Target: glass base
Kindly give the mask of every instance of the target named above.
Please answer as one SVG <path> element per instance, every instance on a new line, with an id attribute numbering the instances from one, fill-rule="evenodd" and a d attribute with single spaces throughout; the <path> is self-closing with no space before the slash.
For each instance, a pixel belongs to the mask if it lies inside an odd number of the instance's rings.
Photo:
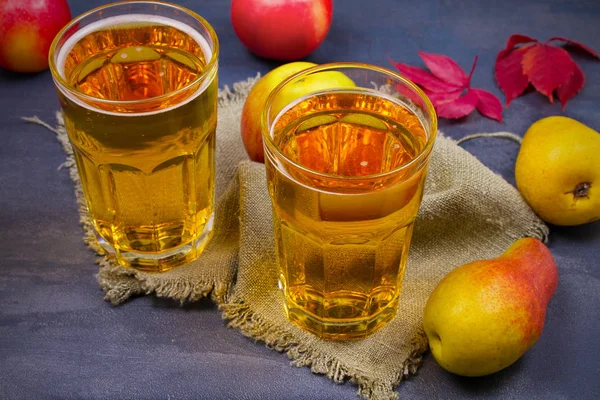
<path id="1" fill-rule="evenodd" d="M 212 238 L 214 222 L 214 215 L 212 215 L 206 224 L 202 233 L 194 240 L 170 250 L 159 253 L 136 252 L 123 250 L 112 246 L 95 230 L 94 230 L 98 243 L 107 253 L 110 257 L 114 257 L 120 265 L 147 272 L 165 272 L 174 268 L 193 261 L 198 258 Z"/>
<path id="2" fill-rule="evenodd" d="M 284 304 L 286 313 L 289 320 L 303 329 L 312 333 L 322 339 L 329 340 L 351 340 L 364 339 L 382 328 L 396 316 L 399 300 L 399 296 L 388 303 L 386 307 L 380 310 L 375 314 L 359 318 L 338 319 L 328 318 L 322 318 L 312 313 L 288 300 L 286 302 L 284 294 Z"/>

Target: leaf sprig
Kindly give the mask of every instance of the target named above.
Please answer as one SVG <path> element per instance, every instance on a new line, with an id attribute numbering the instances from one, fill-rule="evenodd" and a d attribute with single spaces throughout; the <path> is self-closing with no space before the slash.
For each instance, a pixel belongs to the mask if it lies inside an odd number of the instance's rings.
<path id="1" fill-rule="evenodd" d="M 564 111 L 567 102 L 583 88 L 585 81 L 584 73 L 564 48 L 553 46 L 551 42 L 561 42 L 578 48 L 589 54 L 596 59 L 600 59 L 599 54 L 589 47 L 577 42 L 561 37 L 553 37 L 544 43 L 525 35 L 516 34 L 509 37 L 505 47 L 497 56 L 495 67 L 495 76 L 499 86 L 506 96 L 506 105 L 508 106 L 512 100 L 521 95 L 530 84 L 539 92 L 547 96 L 552 104 L 554 100 L 553 95 L 555 90 Z"/>
<path id="2" fill-rule="evenodd" d="M 471 87 L 471 79 L 475 70 L 478 58 L 475 58 L 469 75 L 452 59 L 446 55 L 418 52 L 430 72 L 410 65 L 390 60 L 393 65 L 405 76 L 421 87 L 430 99 L 439 117 L 450 118 L 460 118 L 468 115 L 476 109 L 485 116 L 502 122 L 502 105 L 500 101 L 493 93 L 480 89 Z"/>

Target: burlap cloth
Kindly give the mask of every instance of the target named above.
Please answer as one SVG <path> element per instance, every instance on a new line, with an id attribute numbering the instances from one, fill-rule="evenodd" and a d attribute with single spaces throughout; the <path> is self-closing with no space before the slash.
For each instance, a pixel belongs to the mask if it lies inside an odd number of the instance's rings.
<path id="1" fill-rule="evenodd" d="M 239 129 L 241 108 L 248 91 L 258 77 L 233 85 L 233 91 L 226 87 L 220 92 L 217 137 L 216 214 L 214 238 L 198 261 L 161 274 L 138 273 L 118 266 L 104 256 L 99 257 L 100 270 L 97 278 L 107 300 L 116 305 L 135 295 L 143 294 L 174 298 L 182 302 L 193 301 L 211 295 L 231 327 L 241 330 L 243 334 L 265 342 L 269 348 L 286 352 L 294 365 L 311 367 L 313 372 L 326 375 L 335 382 L 352 381 L 358 385 L 358 394 L 366 398 L 379 399 L 394 399 L 398 396 L 392 389 L 404 378 L 415 373 L 427 348 L 427 342 L 422 329 L 422 314 L 429 294 L 443 276 L 457 266 L 476 260 L 496 257 L 517 238 L 529 236 L 545 239 L 549 230 L 534 214 L 514 188 L 450 139 L 439 134 L 433 152 L 422 205 L 417 219 L 397 317 L 383 329 L 365 340 L 341 342 L 323 341 L 287 322 L 283 309 L 282 297 L 278 290 L 271 217 L 271 207 L 266 185 L 264 165 L 248 161 L 241 141 Z M 54 130 L 68 155 L 66 163 L 75 184 L 86 241 L 93 250 L 101 251 L 94 240 L 75 164 L 62 120 L 58 114 L 59 126 L 54 129 L 36 118 L 29 119 Z"/>

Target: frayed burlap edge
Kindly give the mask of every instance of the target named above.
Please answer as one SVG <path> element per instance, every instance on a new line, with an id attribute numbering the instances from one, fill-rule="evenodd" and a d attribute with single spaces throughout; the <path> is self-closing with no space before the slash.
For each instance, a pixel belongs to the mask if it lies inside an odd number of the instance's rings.
<path id="1" fill-rule="evenodd" d="M 441 131 L 438 131 L 437 137 L 443 137 L 459 146 L 463 143 L 472 140 L 472 139 L 485 138 L 508 139 L 520 145 L 522 142 L 522 138 L 514 133 L 504 131 L 489 133 L 480 133 L 470 134 L 456 140 L 444 135 Z M 535 219 L 532 224 L 522 236 L 509 235 L 513 240 L 517 240 L 523 237 L 530 237 L 539 238 L 544 243 L 548 243 L 550 231 L 550 228 L 540 219 Z M 492 171 L 504 181 L 508 184 L 502 175 Z"/>
<path id="2" fill-rule="evenodd" d="M 223 303 L 229 289 L 230 282 L 219 282 L 199 281 L 180 277 L 168 279 L 163 276 L 155 277 L 150 274 L 141 274 L 134 270 L 118 265 L 114 259 L 109 257 L 97 242 L 91 220 L 87 211 L 87 207 L 72 148 L 67 135 L 63 117 L 60 111 L 56 113 L 57 126 L 53 127 L 36 116 L 22 118 L 26 121 L 41 125 L 55 133 L 67 156 L 65 162 L 60 165 L 59 169 L 67 167 L 75 188 L 76 199 L 82 225 L 84 230 L 84 243 L 99 256 L 94 261 L 101 266 L 97 276 L 100 287 L 105 291 L 105 300 L 109 301 L 114 305 L 118 305 L 133 296 L 154 294 L 158 297 L 167 297 L 180 301 L 181 303 L 197 301 L 210 295 L 215 302 Z M 251 88 L 260 78 L 260 73 L 244 81 L 234 83 L 232 90 L 227 86 L 219 90 L 218 97 L 219 107 L 224 107 L 239 102 L 244 101 Z"/>
<path id="3" fill-rule="evenodd" d="M 281 352 L 285 352 L 294 367 L 309 367 L 313 373 L 325 375 L 336 383 L 352 382 L 358 385 L 357 394 L 365 399 L 384 400 L 398 400 L 398 395 L 393 389 L 403 380 L 416 373 L 422 362 L 424 353 L 428 350 L 428 344 L 424 331 L 420 330 L 410 343 L 410 355 L 395 375 L 391 381 L 374 380 L 365 376 L 358 370 L 346 366 L 336 358 L 316 351 L 308 346 L 301 344 L 287 328 L 274 326 L 264 320 L 253 312 L 250 307 L 237 297 L 231 297 L 227 303 L 220 304 L 219 308 L 223 313 L 223 318 L 229 321 L 228 326 L 240 330 L 245 336 L 265 343 L 268 348 Z"/>

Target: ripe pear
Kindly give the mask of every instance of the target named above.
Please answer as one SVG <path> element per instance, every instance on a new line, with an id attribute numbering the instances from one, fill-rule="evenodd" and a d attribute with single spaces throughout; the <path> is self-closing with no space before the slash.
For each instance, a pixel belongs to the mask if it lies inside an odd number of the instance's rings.
<path id="1" fill-rule="evenodd" d="M 424 327 L 433 356 L 444 369 L 461 376 L 482 376 L 496 372 L 512 364 L 534 345 L 541 333 L 544 323 L 547 304 L 555 292 L 558 281 L 558 273 L 555 262 L 548 248 L 538 239 L 524 238 L 515 242 L 497 259 L 477 261 L 458 267 L 445 276 L 431 294 L 424 311 Z"/>
<path id="2" fill-rule="evenodd" d="M 524 136 L 515 166 L 515 175 L 517 187 L 530 206 L 544 220 L 555 225 L 577 225 L 594 221 L 600 219 L 600 133 L 573 119 L 560 116 L 542 118 L 529 128 Z"/>

